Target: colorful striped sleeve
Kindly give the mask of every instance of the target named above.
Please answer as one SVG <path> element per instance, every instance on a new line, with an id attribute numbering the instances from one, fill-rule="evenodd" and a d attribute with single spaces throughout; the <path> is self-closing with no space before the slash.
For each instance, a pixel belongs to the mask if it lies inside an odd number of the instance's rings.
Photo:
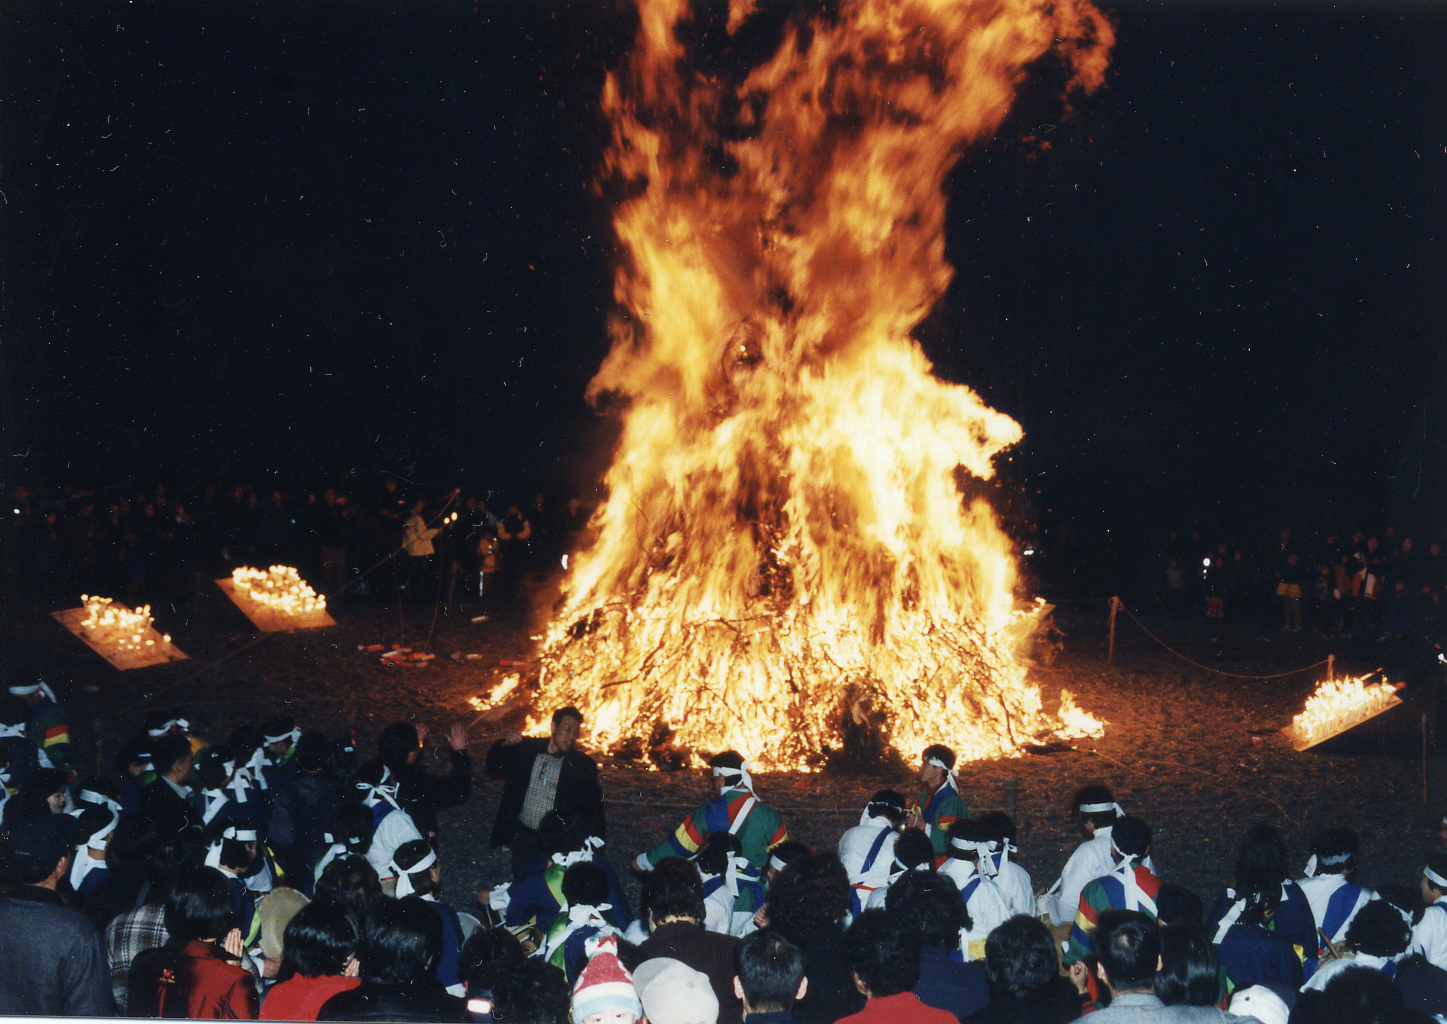
<path id="1" fill-rule="evenodd" d="M 704 813 L 703 808 L 698 808 L 681 823 L 670 837 L 646 854 L 648 862 L 655 866 L 662 861 L 672 857 L 685 858 L 693 856 L 703 846 L 707 836 L 706 828 L 701 821 Z"/>
<path id="2" fill-rule="evenodd" d="M 1067 966 L 1083 960 L 1091 954 L 1091 935 L 1094 931 L 1100 915 L 1112 906 L 1099 878 L 1088 883 L 1082 891 L 1077 911 L 1070 934 L 1068 947 L 1062 958 L 1063 964 Z"/>

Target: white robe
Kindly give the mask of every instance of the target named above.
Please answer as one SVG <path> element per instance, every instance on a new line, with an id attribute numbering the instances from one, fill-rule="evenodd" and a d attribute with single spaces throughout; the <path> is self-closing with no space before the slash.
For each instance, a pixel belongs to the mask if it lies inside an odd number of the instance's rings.
<path id="1" fill-rule="evenodd" d="M 950 857 L 938 870 L 938 874 L 950 878 L 963 893 L 975 878 L 979 877 L 979 883 L 966 901 L 966 907 L 972 925 L 961 932 L 960 948 L 966 962 L 983 958 L 983 942 L 990 932 L 1012 916 L 1004 898 L 993 879 L 978 874 L 976 867 L 971 862 Z"/>
<path id="2" fill-rule="evenodd" d="M 1342 885 L 1346 884 L 1346 880 L 1340 873 L 1327 873 L 1300 879 L 1297 884 L 1310 905 L 1314 921 L 1322 928 L 1330 898 Z M 1378 898 L 1376 893 L 1364 888 L 1350 913 L 1335 934 L 1328 936 L 1332 943 L 1338 945 L 1343 941 L 1348 928 L 1358 912 L 1371 900 Z"/>
<path id="3" fill-rule="evenodd" d="M 1111 854 L 1113 826 L 1096 829 L 1093 837 L 1079 845 L 1065 864 L 1060 879 L 1050 893 L 1040 897 L 1036 906 L 1037 915 L 1048 914 L 1052 924 L 1057 926 L 1073 922 L 1077 912 L 1082 891 L 1090 881 L 1111 873 L 1117 865 Z M 1157 874 L 1151 858 L 1147 857 L 1143 864 L 1153 874 Z"/>

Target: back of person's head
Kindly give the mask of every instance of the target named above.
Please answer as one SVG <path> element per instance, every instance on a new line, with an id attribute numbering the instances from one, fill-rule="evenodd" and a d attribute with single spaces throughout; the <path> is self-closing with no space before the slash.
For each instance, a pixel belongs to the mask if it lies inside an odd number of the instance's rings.
<path id="1" fill-rule="evenodd" d="M 936 873 L 908 872 L 887 889 L 884 907 L 904 929 L 918 936 L 923 946 L 957 946 L 961 929 L 970 928 L 972 923 L 958 888 L 950 878 Z"/>
<path id="2" fill-rule="evenodd" d="M 296 723 L 293 716 L 283 713 L 279 713 L 264 720 L 258 728 L 265 744 L 268 737 L 275 737 L 286 736 L 296 730 Z"/>
<path id="3" fill-rule="evenodd" d="M 1113 826 L 1117 818 L 1115 807 L 1115 800 L 1111 790 L 1104 785 L 1090 784 L 1079 789 L 1072 798 L 1072 808 L 1080 817 L 1082 821 L 1088 822 L 1097 828 L 1108 828 Z"/>
<path id="4" fill-rule="evenodd" d="M 365 797 L 364 788 L 395 784 L 396 780 L 388 767 L 379 760 L 374 760 L 368 762 L 359 768 L 355 775 L 354 786 L 359 796 Z"/>
<path id="5" fill-rule="evenodd" d="M 774 880 L 769 892 L 768 901 L 771 926 L 796 937 L 808 929 L 840 920 L 849 910 L 850 887 L 847 872 L 833 850 L 808 853 L 792 861 Z"/>
<path id="6" fill-rule="evenodd" d="M 150 751 L 154 768 L 159 775 L 168 775 L 184 760 L 189 760 L 192 755 L 190 740 L 182 734 L 169 733 L 163 736 L 152 739 L 150 743 Z"/>
<path id="7" fill-rule="evenodd" d="M 1151 847 L 1152 835 L 1150 828 L 1142 819 L 1128 815 L 1117 819 L 1111 833 L 1111 840 L 1116 849 L 1126 858 L 1141 858 L 1147 855 Z"/>
<path id="8" fill-rule="evenodd" d="M 426 839 L 411 840 L 399 846 L 393 855 L 392 862 L 399 871 L 399 882 L 401 875 L 405 875 L 411 888 L 410 894 L 399 886 L 398 897 L 408 895 L 424 896 L 436 894 L 440 886 L 433 878 L 433 870 L 437 862 L 430 844 Z"/>
<path id="9" fill-rule="evenodd" d="M 934 848 L 930 838 L 920 829 L 912 828 L 903 830 L 895 844 L 893 857 L 898 866 L 906 871 L 911 871 L 921 867 L 933 870 Z"/>
<path id="10" fill-rule="evenodd" d="M 423 981 L 442 949 L 442 926 L 440 916 L 423 900 L 411 897 L 399 900 L 384 898 L 378 902 L 362 928 L 358 948 L 360 976 L 365 983 L 407 985 Z"/>
<path id="11" fill-rule="evenodd" d="M 582 906 L 597 907 L 607 902 L 610 894 L 610 882 L 606 871 L 595 862 L 583 861 L 571 865 L 565 870 L 561 885 L 562 894 L 569 907 Z"/>
<path id="12" fill-rule="evenodd" d="M 358 944 L 358 929 L 346 905 L 330 900 L 309 902 L 293 916 L 284 929 L 282 962 L 277 980 L 283 981 L 295 975 L 311 978 L 341 975 L 350 959 L 355 955 Z"/>
<path id="13" fill-rule="evenodd" d="M 797 859 L 813 852 L 811 847 L 799 840 L 788 839 L 769 850 L 769 858 L 768 868 L 771 873 L 776 873 L 781 871 Z"/>
<path id="14" fill-rule="evenodd" d="M 25 725 L 30 717 L 30 705 L 20 696 L 6 692 L 0 694 L 0 724 L 12 726 Z"/>
<path id="15" fill-rule="evenodd" d="M 346 846 L 349 852 L 363 855 L 369 850 L 373 831 L 373 811 L 360 802 L 348 800 L 339 807 L 332 824 L 331 834 L 334 840 Z"/>
<path id="16" fill-rule="evenodd" d="M 121 778 L 130 778 L 132 766 L 138 764 L 151 764 L 154 768 L 155 750 L 155 741 L 147 735 L 143 734 L 129 738 L 123 743 L 118 751 L 115 763 Z"/>
<path id="17" fill-rule="evenodd" d="M 898 792 L 891 789 L 885 789 L 876 792 L 870 799 L 866 808 L 867 813 L 873 817 L 884 817 L 897 827 L 902 825 L 907 816 L 906 799 Z"/>
<path id="18" fill-rule="evenodd" d="M 244 724 L 233 730 L 224 741 L 223 747 L 229 760 L 234 758 L 238 766 L 245 764 L 252 758 L 256 751 L 265 745 L 264 736 L 260 728 L 251 724 Z"/>
<path id="19" fill-rule="evenodd" d="M 1011 998 L 1024 1001 L 1041 996 L 1051 988 L 1058 974 L 1058 958 L 1050 932 L 1039 919 L 1026 915 L 1016 915 L 995 928 L 987 936 L 985 944 L 985 970 L 990 991 L 993 999 Z"/>
<path id="20" fill-rule="evenodd" d="M 741 769 L 745 760 L 741 754 L 734 750 L 729 749 L 718 753 L 712 756 L 707 763 L 709 768 L 723 768 L 737 770 Z"/>
<path id="21" fill-rule="evenodd" d="M 1284 842 L 1278 830 L 1263 821 L 1255 825 L 1245 834 L 1238 850 L 1235 866 L 1235 886 L 1238 896 L 1279 888 L 1288 875 L 1288 860 Z"/>
<path id="22" fill-rule="evenodd" d="M 1160 949 L 1161 967 L 1155 977 L 1155 993 L 1166 1005 L 1214 1006 L 1220 999 L 1219 959 L 1214 945 L 1195 928 L 1178 925 L 1171 925 L 1160 929 Z"/>
<path id="23" fill-rule="evenodd" d="M 918 982 L 921 968 L 920 945 L 914 937 L 906 935 L 884 910 L 870 909 L 864 911 L 854 920 L 845 934 L 841 954 L 845 967 L 862 981 L 873 997 L 889 996 L 912 990 Z"/>
<path id="24" fill-rule="evenodd" d="M 1447 885 L 1434 880 L 1430 875 L 1436 875 L 1438 879 L 1447 879 L 1447 851 L 1441 850 L 1432 850 L 1426 855 L 1425 869 L 1432 874 L 1427 876 L 1427 884 L 1447 894 Z"/>
<path id="25" fill-rule="evenodd" d="M 641 889 L 640 906 L 645 917 L 651 915 L 656 926 L 670 918 L 689 919 L 701 925 L 705 918 L 705 910 L 702 881 L 694 865 L 690 862 L 670 857 L 660 863 L 644 877 Z"/>
<path id="26" fill-rule="evenodd" d="M 695 859 L 700 872 L 710 875 L 719 876 L 726 872 L 730 857 L 741 855 L 743 849 L 741 841 L 735 834 L 722 830 L 715 830 L 708 835 L 704 845 Z"/>
<path id="27" fill-rule="evenodd" d="M 76 786 L 78 804 L 103 803 L 104 799 L 119 801 L 122 795 L 120 786 L 111 778 L 99 775 L 91 775 L 83 778 Z M 103 797 L 102 801 L 93 800 L 94 796 Z"/>
<path id="28" fill-rule="evenodd" d="M 979 819 L 981 827 L 987 840 L 992 840 L 1002 844 L 1014 842 L 1017 832 L 1016 824 L 1009 815 L 1001 811 L 996 811 L 985 815 Z"/>
<path id="29" fill-rule="evenodd" d="M 421 747 L 416 728 L 408 722 L 402 721 L 390 724 L 383 729 L 378 738 L 378 759 L 395 773 L 407 764 L 413 752 Z"/>
<path id="30" fill-rule="evenodd" d="M 956 761 L 956 753 L 950 748 L 942 744 L 933 744 L 922 750 L 921 759 L 926 763 L 940 761 L 946 771 L 954 769 Z"/>
<path id="31" fill-rule="evenodd" d="M 1092 949 L 1098 962 L 1105 969 L 1112 991 L 1145 990 L 1151 987 L 1161 950 L 1160 928 L 1148 915 L 1135 911 L 1110 910 L 1101 914 L 1091 938 Z"/>
<path id="32" fill-rule="evenodd" d="M 42 767 L 34 770 L 18 788 L 16 795 L 17 799 L 36 800 L 43 803 L 50 797 L 66 789 L 69 779 L 65 772 L 57 768 Z"/>
<path id="33" fill-rule="evenodd" d="M 217 816 L 205 829 L 205 839 L 208 847 L 220 845 L 220 864 L 239 873 L 250 868 L 255 856 L 256 847 L 254 839 L 250 840 L 232 837 L 227 833 L 256 836 L 255 825 L 235 819 Z"/>
<path id="34" fill-rule="evenodd" d="M 218 870 L 204 866 L 187 870 L 176 879 L 167 898 L 164 910 L 165 926 L 172 939 L 184 942 L 195 939 L 212 939 L 220 941 L 235 927 L 236 899 L 226 877 Z"/>
<path id="35" fill-rule="evenodd" d="M 1406 1010 L 1405 999 L 1400 989 L 1381 971 L 1364 966 L 1352 965 L 1335 974 L 1323 989 L 1323 1003 L 1329 1008 L 1331 1024 L 1372 1024 L 1406 1018 L 1398 1017 Z"/>
<path id="36" fill-rule="evenodd" d="M 1316 858 L 1318 874 L 1349 874 L 1355 871 L 1360 853 L 1360 842 L 1356 833 L 1348 827 L 1340 827 L 1325 830 L 1318 834 L 1313 845 L 1313 853 Z"/>
<path id="37" fill-rule="evenodd" d="M 229 776 L 226 767 L 227 756 L 221 748 L 209 747 L 204 750 L 197 759 L 193 777 L 202 790 L 220 790 L 227 784 Z"/>
<path id="38" fill-rule="evenodd" d="M 331 744 L 324 734 L 318 731 L 303 732 L 296 742 L 294 760 L 300 770 L 309 774 L 314 774 L 325 770 L 332 763 Z"/>
<path id="39" fill-rule="evenodd" d="M 754 1013 L 782 1013 L 792 1009 L 805 974 L 804 953 L 784 937 L 771 931 L 757 931 L 745 937 L 734 950 L 735 973 L 743 991 L 744 1000 Z"/>
<path id="40" fill-rule="evenodd" d="M 1170 925 L 1180 925 L 1199 929 L 1203 927 L 1205 909 L 1201 898 L 1190 889 L 1177 883 L 1162 883 L 1155 897 L 1158 923 L 1163 926 Z"/>
<path id="41" fill-rule="evenodd" d="M 88 843 L 92 836 L 99 836 L 103 841 L 104 837 L 102 830 L 113 832 L 120 822 L 108 807 L 91 805 L 85 808 L 76 818 L 79 826 L 78 833 L 81 843 Z M 93 844 L 91 848 L 100 849 L 105 848 Z"/>
<path id="42" fill-rule="evenodd" d="M 173 731 L 174 724 L 178 713 L 173 709 L 168 710 L 156 710 L 149 713 L 143 721 L 143 730 L 148 736 L 154 733 L 164 734 Z"/>
<path id="43" fill-rule="evenodd" d="M 570 809 L 552 809 L 543 814 L 539 821 L 537 831 L 537 840 L 539 848 L 544 855 L 550 857 L 555 854 L 565 854 L 580 850 L 588 837 L 586 830 L 577 814 Z"/>
<path id="44" fill-rule="evenodd" d="M 153 890 L 162 894 L 169 893 L 179 878 L 187 872 L 201 866 L 205 851 L 198 832 L 193 829 L 180 832 L 149 833 L 137 837 L 137 846 L 145 849 L 146 877 Z M 134 815 L 124 819 L 113 845 L 129 836 L 128 824 L 140 818 Z"/>
<path id="45" fill-rule="evenodd" d="M 316 901 L 330 900 L 342 903 L 349 908 L 362 925 L 368 921 L 376 905 L 384 897 L 378 874 L 365 857 L 353 854 L 338 857 L 328 864 L 316 882 L 314 897 Z"/>
<path id="46" fill-rule="evenodd" d="M 991 838 L 980 819 L 958 818 L 949 825 L 948 832 L 951 841 L 948 852 L 953 859 L 979 862 L 979 851 L 973 844 L 989 842 Z"/>
<path id="47" fill-rule="evenodd" d="M 467 987 L 469 993 L 492 992 L 503 975 L 526 958 L 522 948 L 516 937 L 506 929 L 481 927 L 474 930 L 464 944 L 459 955 L 459 978 Z"/>
<path id="48" fill-rule="evenodd" d="M 565 974 L 549 964 L 535 959 L 526 959 L 504 971 L 493 986 L 493 1020 L 523 1024 L 570 1024 L 571 992 Z"/>
<path id="49" fill-rule="evenodd" d="M 1411 941 L 1412 930 L 1400 913 L 1386 901 L 1372 900 L 1362 907 L 1352 919 L 1345 936 L 1346 943 L 1361 953 L 1388 958 L 1395 958 L 1406 950 Z"/>

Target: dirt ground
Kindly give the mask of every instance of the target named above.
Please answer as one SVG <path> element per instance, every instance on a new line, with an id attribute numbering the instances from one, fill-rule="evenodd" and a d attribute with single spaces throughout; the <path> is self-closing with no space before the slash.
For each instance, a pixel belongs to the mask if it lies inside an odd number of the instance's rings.
<path id="1" fill-rule="evenodd" d="M 1317 829 L 1342 823 L 1358 829 L 1365 851 L 1362 879 L 1366 884 L 1412 883 L 1447 803 L 1447 756 L 1424 746 L 1424 730 L 1434 729 L 1438 684 L 1420 687 L 1408 702 L 1352 732 L 1306 752 L 1296 753 L 1279 733 L 1325 673 L 1325 666 L 1270 680 L 1231 678 L 1191 663 L 1241 675 L 1265 675 L 1299 669 L 1335 655 L 1338 673 L 1373 671 L 1381 661 L 1373 643 L 1281 634 L 1263 626 L 1192 618 L 1142 617 L 1154 640 L 1124 614 L 1119 618 L 1114 663 L 1107 662 L 1107 611 L 1103 603 L 1070 606 L 1056 615 L 1067 637 L 1051 667 L 1031 670 L 1051 708 L 1065 686 L 1083 708 L 1108 722 L 1105 737 L 1053 752 L 963 765 L 960 786 L 972 810 L 1006 808 L 1018 817 L 1020 859 L 1040 887 L 1053 880 L 1079 836 L 1066 811 L 1072 792 L 1087 781 L 1110 784 L 1122 805 L 1154 826 L 1156 863 L 1164 879 L 1188 885 L 1210 904 L 1227 881 L 1239 836 L 1262 819 L 1283 828 L 1298 868 Z M 156 627 L 171 634 L 189 661 L 119 673 L 48 617 L 58 606 L 13 599 L 6 603 L 8 645 L 32 647 L 70 715 L 81 766 L 111 772 L 115 751 L 153 709 L 180 708 L 208 739 L 220 741 L 235 727 L 285 709 L 305 728 L 354 733 L 363 754 L 372 753 L 379 729 L 398 718 L 424 723 L 440 743 L 447 725 L 460 720 L 469 730 L 475 785 L 470 801 L 443 814 L 445 898 L 467 910 L 478 887 L 507 879 L 507 852 L 486 846 L 501 786 L 484 778 L 481 765 L 491 741 L 523 720 L 526 700 L 491 722 L 467 702 L 488 692 L 531 653 L 530 626 L 521 612 L 473 623 L 481 608 L 437 609 L 356 598 L 332 603 L 336 627 L 297 633 L 260 633 L 214 588 L 187 606 L 156 606 Z M 609 855 L 618 867 L 662 837 L 708 790 L 702 771 L 658 772 L 599 755 L 609 807 Z M 758 794 L 782 811 L 792 836 L 814 845 L 833 846 L 877 787 L 912 791 L 911 773 L 902 767 L 889 772 L 758 773 Z M 387 667 L 358 646 L 399 643 L 437 656 L 422 667 Z"/>

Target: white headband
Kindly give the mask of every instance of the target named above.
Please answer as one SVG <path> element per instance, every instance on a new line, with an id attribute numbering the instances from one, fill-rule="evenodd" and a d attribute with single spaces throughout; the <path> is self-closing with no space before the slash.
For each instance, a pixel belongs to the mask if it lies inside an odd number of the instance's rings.
<path id="1" fill-rule="evenodd" d="M 936 757 L 930 757 L 926 763 L 940 768 L 945 771 L 948 777 L 952 780 L 957 779 L 958 775 L 957 769 L 949 767 L 940 759 Z"/>
<path id="2" fill-rule="evenodd" d="M 83 845 L 76 846 L 77 852 L 85 849 L 102 850 L 106 848 L 104 840 L 119 824 L 119 814 L 113 810 L 110 819 L 107 824 L 89 836 Z"/>
<path id="3" fill-rule="evenodd" d="M 789 864 L 776 855 L 771 855 L 769 863 L 770 868 L 777 872 L 781 872 L 787 868 Z"/>
<path id="4" fill-rule="evenodd" d="M 390 770 L 384 765 L 381 781 L 375 785 L 358 780 L 355 784 L 356 788 L 368 794 L 362 799 L 367 807 L 374 807 L 379 801 L 384 799 L 395 808 L 400 809 L 395 798 L 397 788 L 395 784 L 390 786 L 386 785 L 391 776 Z"/>
<path id="5" fill-rule="evenodd" d="M 1439 890 L 1447 891 L 1447 880 L 1437 874 L 1429 867 L 1424 867 L 1424 873 L 1427 878 L 1432 881 Z"/>
<path id="6" fill-rule="evenodd" d="M 153 738 L 158 738 L 165 735 L 171 731 L 174 727 L 178 726 L 184 731 L 189 729 L 189 722 L 183 718 L 177 718 L 168 721 L 159 727 L 148 730 L 148 735 Z"/>
<path id="7" fill-rule="evenodd" d="M 602 839 L 593 835 L 589 835 L 584 840 L 581 848 L 572 851 L 553 853 L 550 858 L 552 862 L 566 869 L 574 864 L 584 862 L 591 862 L 595 851 L 605 845 Z"/>
<path id="8" fill-rule="evenodd" d="M 23 696 L 39 691 L 53 703 L 58 703 L 54 692 L 43 679 L 33 684 L 12 685 L 8 688 L 10 693 L 14 695 Z"/>
<path id="9" fill-rule="evenodd" d="M 739 787 L 752 793 L 753 789 L 752 780 L 749 771 L 751 763 L 744 760 L 740 768 L 720 767 L 713 768 L 712 772 L 715 777 L 731 778 L 738 775 L 741 779 Z"/>
<path id="10" fill-rule="evenodd" d="M 12 725 L 0 724 L 0 737 L 11 738 L 25 738 L 27 730 L 26 723 L 22 722 Z"/>
<path id="11" fill-rule="evenodd" d="M 429 849 L 427 854 L 416 864 L 408 868 L 402 868 L 397 862 L 395 855 L 389 864 L 389 870 L 396 872 L 397 882 L 395 892 L 396 898 L 402 898 L 415 892 L 411 878 L 412 874 L 427 870 L 437 863 L 437 856 L 434 850 Z"/>
<path id="12" fill-rule="evenodd" d="M 297 742 L 302 734 L 300 728 L 293 728 L 292 730 L 275 735 L 264 735 L 264 742 L 268 744 L 279 742 L 284 739 L 290 739 L 293 744 Z"/>
<path id="13" fill-rule="evenodd" d="M 204 866 L 220 868 L 220 859 L 224 841 L 229 839 L 241 842 L 248 842 L 257 840 L 257 832 L 255 828 L 238 828 L 231 826 L 224 830 L 219 838 L 209 846 Z"/>
<path id="14" fill-rule="evenodd" d="M 1103 813 L 1109 811 L 1113 811 L 1119 817 L 1124 817 L 1125 813 L 1121 805 L 1115 802 L 1082 804 L 1079 809 L 1080 813 L 1087 814 Z"/>
<path id="15" fill-rule="evenodd" d="M 82 789 L 77 800 L 82 803 L 89 803 L 107 807 L 113 812 L 118 814 L 122 809 L 122 805 L 116 800 L 91 790 Z"/>

